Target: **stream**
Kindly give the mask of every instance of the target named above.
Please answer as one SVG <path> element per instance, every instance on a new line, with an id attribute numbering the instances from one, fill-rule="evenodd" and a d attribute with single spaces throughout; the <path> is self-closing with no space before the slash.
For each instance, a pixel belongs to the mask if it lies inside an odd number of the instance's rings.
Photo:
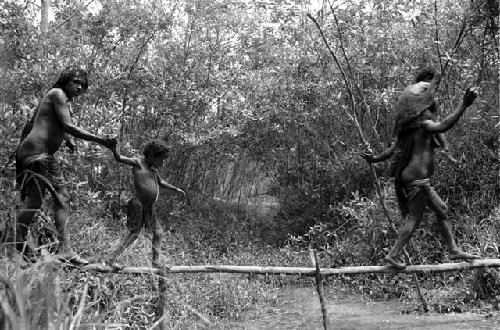
<path id="1" fill-rule="evenodd" d="M 341 330 L 356 329 L 449 329 L 500 329 L 500 313 L 492 317 L 487 318 L 483 315 L 472 313 L 448 313 L 444 314 L 432 313 L 423 314 L 413 313 L 402 313 L 405 306 L 399 300 L 379 301 L 365 301 L 361 298 L 328 298 L 327 294 L 327 311 L 329 322 L 329 329 Z M 323 329 L 321 309 L 318 297 L 315 289 L 311 287 L 307 288 L 303 287 L 297 288 L 288 288 L 282 293 L 278 304 L 264 307 L 262 312 L 250 311 L 239 321 L 226 324 L 222 329 L 264 329 L 268 330 L 275 329 Z"/>

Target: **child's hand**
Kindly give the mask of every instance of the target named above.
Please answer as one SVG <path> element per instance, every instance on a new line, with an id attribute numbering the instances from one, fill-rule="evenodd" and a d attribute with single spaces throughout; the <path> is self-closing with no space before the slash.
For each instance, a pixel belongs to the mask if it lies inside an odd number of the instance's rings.
<path id="1" fill-rule="evenodd" d="M 117 144 L 117 140 L 116 136 L 110 138 L 108 137 L 104 139 L 103 145 L 108 148 L 112 150 L 116 150 Z"/>
<path id="2" fill-rule="evenodd" d="M 66 139 L 66 143 L 65 144 L 68 149 L 69 149 L 70 153 L 74 153 L 76 150 L 77 149 L 75 144 L 69 139 Z"/>

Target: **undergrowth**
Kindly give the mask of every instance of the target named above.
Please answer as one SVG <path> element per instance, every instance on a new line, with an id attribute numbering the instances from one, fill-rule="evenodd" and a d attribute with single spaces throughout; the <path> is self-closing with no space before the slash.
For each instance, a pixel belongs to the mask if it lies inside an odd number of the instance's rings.
<path id="1" fill-rule="evenodd" d="M 101 328 L 105 325 L 117 328 L 147 328 L 152 326 L 158 318 L 158 277 L 154 275 L 103 274 L 83 271 L 76 268 L 62 267 L 52 260 L 49 251 L 55 244 L 45 245 L 40 262 L 20 265 L 17 260 L 5 258 L 1 260 L 0 272 L 4 291 L 18 293 L 22 299 L 2 300 L 4 313 L 1 322 L 9 329 L 71 329 L 77 321 L 80 328 Z M 237 208 L 225 207 L 208 202 L 204 204 L 168 206 L 159 205 L 158 216 L 162 218 L 166 232 L 162 248 L 161 263 L 172 265 L 220 264 L 245 265 L 297 265 L 302 262 L 295 252 L 275 249 L 263 244 L 258 240 L 244 240 L 240 237 L 245 233 L 239 223 L 246 214 Z M 215 274 L 168 274 L 167 281 L 165 324 L 170 328 L 205 328 L 208 320 L 212 326 L 230 320 L 237 320 L 248 310 L 277 301 L 279 286 L 291 280 L 284 277 L 253 275 Z M 117 245 L 121 237 L 126 231 L 124 214 L 114 217 L 106 212 L 107 205 L 105 201 L 96 199 L 95 203 L 73 211 L 69 225 L 73 248 L 81 255 L 94 263 L 102 262 L 106 254 Z M 151 235 L 144 232 L 120 257 L 120 262 L 128 266 L 151 266 Z M 52 224 L 49 220 L 50 212 L 44 207 L 37 223 L 32 226 L 33 242 L 46 242 L 54 239 Z M 24 315 L 40 315 L 49 310 L 61 318 L 55 321 L 33 316 L 26 322 Z M 29 283 L 38 285 L 30 290 L 18 291 Z M 59 302 L 55 307 L 51 305 L 54 298 Z M 85 305 L 79 308 L 81 300 Z M 34 314 L 33 305 L 38 308 Z M 247 234 L 250 238 L 251 228 Z"/>
<path id="2" fill-rule="evenodd" d="M 276 244 L 269 243 L 269 228 L 259 219 L 240 208 L 209 200 L 191 198 L 186 202 L 172 201 L 167 198 L 158 207 L 158 216 L 162 219 L 166 234 L 163 241 L 161 263 L 173 265 L 194 265 L 205 264 L 310 266 L 308 248 L 315 247 L 319 253 L 321 268 L 379 264 L 396 237 L 388 229 L 385 217 L 377 201 L 353 192 L 351 197 L 337 207 L 335 213 L 341 215 L 334 228 L 331 223 L 314 225 L 303 235 L 291 236 L 284 242 Z M 35 237 L 32 241 L 45 246 L 38 263 L 23 266 L 11 259 L 2 259 L 0 269 L 1 307 L 0 322 L 6 329 L 24 329 L 39 328 L 56 329 L 113 327 L 118 329 L 151 327 L 158 319 L 158 277 L 154 275 L 134 275 L 94 273 L 59 266 L 51 259 L 52 245 L 47 243 L 55 239 L 49 212 L 44 208 L 32 230 Z M 280 286 L 301 282 L 297 277 L 252 275 L 215 274 L 171 274 L 167 275 L 166 312 L 164 319 L 169 328 L 206 328 L 208 322 L 215 327 L 228 321 L 240 319 L 247 311 L 278 302 Z M 499 308 L 500 277 L 496 270 L 417 275 L 425 297 L 434 312 L 495 311 Z M 117 245 L 125 230 L 125 215 L 122 211 L 108 212 L 113 201 L 106 196 L 97 196 L 84 204 L 73 205 L 72 219 L 69 224 L 73 249 L 92 262 L 102 262 L 105 255 Z M 371 299 L 398 299 L 409 303 L 408 311 L 420 310 L 410 275 L 348 275 L 326 279 L 325 284 L 349 289 L 350 294 L 362 294 Z M 452 219 L 455 227 L 473 229 L 459 234 L 459 243 L 471 252 L 479 253 L 484 257 L 498 257 L 499 208 L 482 220 L 464 216 L 458 224 L 456 219 Z M 434 232 L 432 216 L 425 219 L 413 238 L 409 251 L 414 263 L 437 263 L 445 261 L 445 250 Z M 129 266 L 149 266 L 151 258 L 151 236 L 143 232 L 137 241 L 122 254 L 120 262 Z M 392 218 L 398 226 L 398 214 L 395 200 L 389 197 L 386 201 Z M 386 182 L 384 186 L 384 196 L 393 196 L 390 183 Z"/>

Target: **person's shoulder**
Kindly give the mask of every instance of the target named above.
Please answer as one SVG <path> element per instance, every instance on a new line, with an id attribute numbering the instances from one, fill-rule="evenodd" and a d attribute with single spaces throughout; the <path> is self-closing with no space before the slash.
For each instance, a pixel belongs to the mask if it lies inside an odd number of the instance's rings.
<path id="1" fill-rule="evenodd" d="M 146 165 L 145 160 L 143 156 L 134 156 L 130 158 L 137 164 L 138 168 L 139 167 L 143 170 L 149 170 L 148 166 Z"/>
<path id="2" fill-rule="evenodd" d="M 433 134 L 435 133 L 430 132 L 426 132 L 428 131 L 426 130 L 434 127 L 438 125 L 439 123 L 434 121 L 434 120 L 426 118 L 422 118 L 422 119 L 418 121 L 418 125 L 420 129 L 421 127 L 425 133 Z"/>
<path id="3" fill-rule="evenodd" d="M 66 101 L 67 98 L 65 92 L 60 88 L 52 88 L 47 92 L 46 97 L 50 98 L 51 99 L 55 98 L 60 99 Z"/>
<path id="4" fill-rule="evenodd" d="M 412 94 L 420 94 L 427 90 L 429 88 L 430 84 L 429 82 L 421 81 L 407 87 L 405 90 L 406 91 Z"/>

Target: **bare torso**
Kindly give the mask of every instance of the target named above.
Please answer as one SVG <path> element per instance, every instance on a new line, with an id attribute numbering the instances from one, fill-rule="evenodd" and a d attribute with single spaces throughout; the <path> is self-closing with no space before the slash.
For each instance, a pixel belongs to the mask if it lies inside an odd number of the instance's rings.
<path id="1" fill-rule="evenodd" d="M 428 133 L 424 128 L 420 128 L 413 133 L 414 143 L 410 159 L 407 165 L 401 173 L 401 178 L 403 182 L 406 182 L 428 178 L 432 177 L 434 170 L 434 146 L 433 141 L 434 137 L 432 133 Z"/>
<path id="2" fill-rule="evenodd" d="M 156 170 L 149 167 L 145 162 L 142 157 L 140 161 L 140 166 L 134 166 L 133 169 L 134 183 L 135 193 L 136 197 L 140 200 L 143 205 L 149 206 L 154 204 L 158 198 L 159 188 L 157 177 Z"/>
<path id="3" fill-rule="evenodd" d="M 24 140 L 20 144 L 17 151 L 17 157 L 22 159 L 30 156 L 44 153 L 53 154 L 59 149 L 64 139 L 65 134 L 63 126 L 57 117 L 54 110 L 53 97 L 61 97 L 55 93 L 53 88 L 41 101 L 36 115 L 34 121 L 33 128 Z"/>

